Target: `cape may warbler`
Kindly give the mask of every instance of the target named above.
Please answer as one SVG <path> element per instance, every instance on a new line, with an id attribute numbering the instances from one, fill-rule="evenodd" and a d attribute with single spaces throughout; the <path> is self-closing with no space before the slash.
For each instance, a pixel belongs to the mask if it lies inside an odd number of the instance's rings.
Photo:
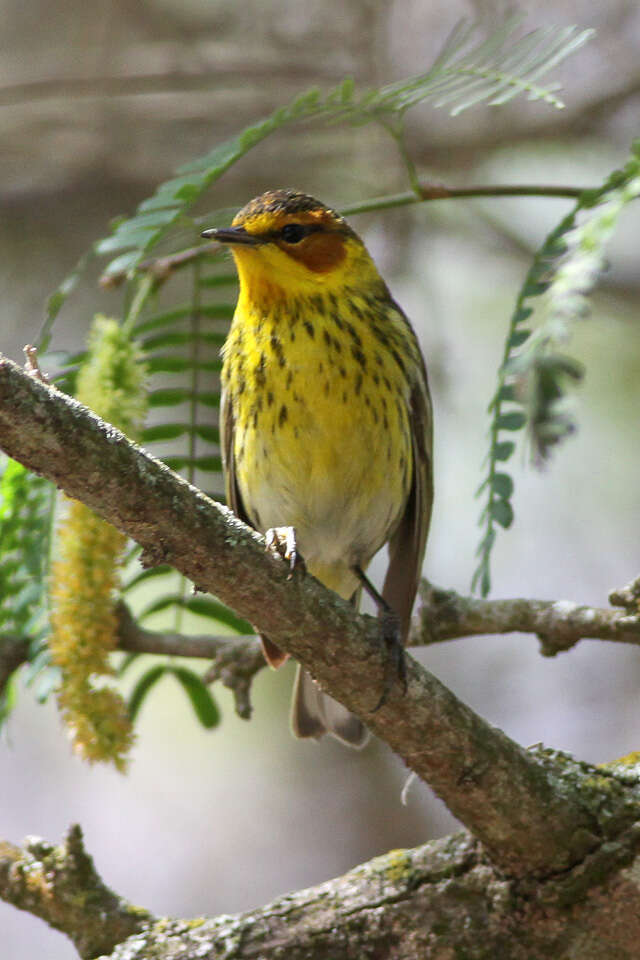
<path id="1" fill-rule="evenodd" d="M 341 216 L 306 194 L 276 189 L 251 200 L 235 217 L 230 228 L 206 230 L 202 235 L 230 246 L 239 276 L 239 297 L 231 329 L 223 349 L 221 439 L 228 502 L 235 514 L 274 541 L 288 527 L 289 552 L 299 549 L 310 572 L 339 595 L 357 602 L 361 585 L 377 596 L 363 573 L 380 546 L 389 542 L 389 565 L 379 605 L 395 612 L 401 640 L 405 640 L 424 554 L 432 502 L 432 417 L 426 370 L 415 335 L 400 307 L 395 303 L 362 241 Z M 310 677 L 298 668 L 292 707 L 292 731 L 299 737 L 318 737 L 327 732 L 354 746 L 365 744 L 368 734 L 359 719 L 321 691 Z M 267 662 L 278 666 L 287 658 L 274 643 L 262 637 Z"/>

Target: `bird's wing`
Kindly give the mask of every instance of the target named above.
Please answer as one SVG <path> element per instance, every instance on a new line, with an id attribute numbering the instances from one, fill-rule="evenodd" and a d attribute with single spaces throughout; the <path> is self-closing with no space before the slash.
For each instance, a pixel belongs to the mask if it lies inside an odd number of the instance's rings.
<path id="1" fill-rule="evenodd" d="M 422 567 L 430 521 L 433 497 L 432 448 L 432 409 L 425 365 L 421 355 L 418 375 L 412 386 L 409 411 L 413 456 L 413 479 L 404 513 L 389 543 L 389 564 L 383 588 L 383 597 L 401 619 L 402 635 L 405 641 L 408 633 L 411 615 Z"/>
<path id="2" fill-rule="evenodd" d="M 221 452 L 225 482 L 225 493 L 228 506 L 238 518 L 250 526 L 254 526 L 249 517 L 241 497 L 237 482 L 234 449 L 235 424 L 232 401 L 223 387 L 221 394 L 219 426 Z M 261 635 L 261 640 L 264 656 L 270 666 L 279 667 L 288 659 L 288 655 L 267 637 Z"/>
<path id="3" fill-rule="evenodd" d="M 221 392 L 219 425 L 221 453 L 225 482 L 225 492 L 227 505 L 237 517 L 249 525 L 252 525 L 241 498 L 237 483 L 234 450 L 235 422 L 231 400 L 224 387 Z"/>

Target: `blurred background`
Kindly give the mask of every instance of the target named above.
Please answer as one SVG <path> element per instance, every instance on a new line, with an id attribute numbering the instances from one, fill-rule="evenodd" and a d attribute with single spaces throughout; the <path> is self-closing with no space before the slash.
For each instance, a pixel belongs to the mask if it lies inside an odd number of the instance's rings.
<path id="1" fill-rule="evenodd" d="M 3 303 L 0 350 L 15 359 L 39 331 L 44 300 L 115 215 L 132 212 L 173 170 L 314 84 L 326 90 L 351 72 L 362 89 L 428 68 L 457 19 L 490 6 L 461 0 L 246 0 L 110 0 L 98 3 L 3 0 L 0 45 L 0 265 Z M 292 740 L 287 729 L 292 667 L 257 677 L 252 722 L 237 720 L 227 691 L 215 692 L 224 711 L 224 724 L 210 733 L 199 728 L 178 686 L 165 681 L 144 705 L 129 774 L 85 766 L 72 755 L 53 702 L 40 708 L 25 688 L 0 747 L 0 838 L 17 843 L 28 833 L 59 841 L 71 822 L 79 821 L 100 874 L 119 894 L 157 913 L 189 916 L 246 910 L 294 888 L 316 884 L 390 848 L 415 845 L 455 829 L 455 823 L 426 785 L 414 784 L 401 804 L 406 770 L 379 742 L 356 754 L 330 742 L 309 745 Z M 556 199 L 439 202 L 354 219 L 400 303 L 414 321 L 429 367 L 436 417 L 436 502 L 425 572 L 435 583 L 467 593 L 474 564 L 479 506 L 474 497 L 487 444 L 487 409 L 511 309 L 535 248 L 571 205 Z M 530 469 L 524 455 L 514 462 L 516 523 L 495 548 L 493 596 L 554 597 L 605 606 L 608 590 L 637 576 L 640 535 L 640 370 L 638 236 L 640 209 L 630 208 L 610 250 L 610 267 L 594 299 L 594 314 L 577 328 L 570 349 L 586 364 L 587 375 L 575 401 L 580 428 L 542 473 Z M 566 24 L 598 28 L 594 40 L 550 75 L 563 82 L 564 111 L 520 98 L 505 108 L 475 108 L 455 118 L 426 104 L 408 116 L 409 145 L 422 178 L 457 186 L 512 182 L 595 185 L 625 161 L 630 141 L 638 134 L 640 10 L 634 0 L 558 0 L 533 7 L 524 29 Z M 539 741 L 599 763 L 640 747 L 640 650 L 591 641 L 556 659 L 542 659 L 532 636 L 464 639 L 416 653 L 425 665 L 475 709 L 525 746 Z M 295 126 L 269 139 L 232 168 L 206 198 L 211 208 L 236 208 L 268 187 L 295 186 L 336 207 L 409 187 L 392 141 L 372 126 L 361 129 L 317 123 Z M 0 903 L 3 960 L 33 956 L 70 960 L 76 955 L 69 941 L 37 920 Z M 94 271 L 62 312 L 51 346 L 71 350 L 82 344 L 94 310 L 118 314 L 122 297 L 96 288 Z"/>

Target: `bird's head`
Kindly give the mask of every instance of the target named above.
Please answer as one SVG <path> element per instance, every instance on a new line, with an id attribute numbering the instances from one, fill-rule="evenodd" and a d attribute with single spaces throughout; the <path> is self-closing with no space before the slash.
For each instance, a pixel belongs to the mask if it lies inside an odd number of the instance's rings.
<path id="1" fill-rule="evenodd" d="M 201 236 L 230 246 L 238 270 L 241 288 L 246 295 L 259 300 L 267 296 L 278 298 L 316 293 L 322 290 L 339 292 L 344 286 L 377 285 L 382 281 L 362 241 L 339 214 L 308 195 L 286 189 L 269 191 L 250 201 L 234 218 L 230 227 L 205 230 Z"/>

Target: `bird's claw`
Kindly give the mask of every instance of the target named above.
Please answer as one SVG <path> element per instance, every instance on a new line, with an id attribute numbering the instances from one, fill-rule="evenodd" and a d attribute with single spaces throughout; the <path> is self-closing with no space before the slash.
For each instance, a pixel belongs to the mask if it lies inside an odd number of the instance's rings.
<path id="1" fill-rule="evenodd" d="M 281 558 L 289 563 L 290 570 L 287 579 L 291 579 L 296 569 L 300 567 L 304 568 L 304 562 L 302 558 L 298 553 L 297 548 L 296 532 L 294 526 L 283 526 L 268 529 L 265 534 L 266 549 L 275 553 Z"/>

